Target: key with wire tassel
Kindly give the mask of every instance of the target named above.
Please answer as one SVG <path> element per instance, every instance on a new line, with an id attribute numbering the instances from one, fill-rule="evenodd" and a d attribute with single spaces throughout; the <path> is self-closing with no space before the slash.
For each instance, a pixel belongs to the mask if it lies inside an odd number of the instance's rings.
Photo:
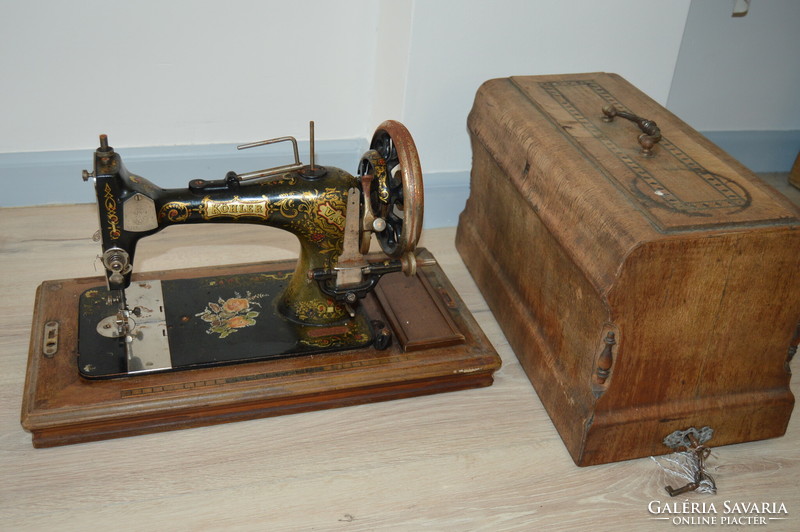
<path id="1" fill-rule="evenodd" d="M 676 453 L 686 458 L 687 463 L 684 467 L 692 481 L 677 489 L 669 485 L 665 487 L 668 494 L 673 497 L 702 488 L 706 492 L 716 493 L 716 487 L 714 479 L 705 471 L 705 462 L 711 452 L 710 448 L 704 444 L 713 436 L 713 430 L 709 427 L 705 427 L 699 431 L 693 427 L 684 431 L 675 431 L 664 440 L 664 444 L 674 449 L 685 447 L 685 451 Z"/>

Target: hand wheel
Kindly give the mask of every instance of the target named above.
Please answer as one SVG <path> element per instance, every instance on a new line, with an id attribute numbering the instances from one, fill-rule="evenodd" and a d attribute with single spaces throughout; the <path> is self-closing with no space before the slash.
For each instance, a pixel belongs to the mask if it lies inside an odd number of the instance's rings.
<path id="1" fill-rule="evenodd" d="M 390 120 L 384 122 L 376 129 L 371 142 L 369 151 L 365 153 L 359 165 L 359 175 L 371 174 L 373 178 L 366 201 L 376 222 L 371 227 L 384 253 L 393 258 L 398 258 L 414 250 L 419 239 L 422 227 L 424 203 L 422 173 L 417 151 L 413 140 L 407 129 L 399 122 Z M 369 231 L 362 238 L 362 254 L 364 249 L 365 239 L 368 250 Z"/>

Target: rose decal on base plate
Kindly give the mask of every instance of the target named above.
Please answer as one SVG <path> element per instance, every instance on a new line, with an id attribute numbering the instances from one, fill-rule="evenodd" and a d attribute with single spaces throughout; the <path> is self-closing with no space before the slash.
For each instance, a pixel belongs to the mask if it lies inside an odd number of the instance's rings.
<path id="1" fill-rule="evenodd" d="M 239 329 L 257 324 L 255 318 L 259 316 L 259 312 L 254 310 L 253 306 L 262 307 L 255 300 L 264 297 L 264 294 L 252 294 L 248 291 L 244 297 L 237 293 L 233 297 L 226 300 L 219 298 L 217 303 L 209 302 L 204 311 L 195 315 L 210 324 L 207 334 L 218 334 L 220 339 L 225 338 Z"/>

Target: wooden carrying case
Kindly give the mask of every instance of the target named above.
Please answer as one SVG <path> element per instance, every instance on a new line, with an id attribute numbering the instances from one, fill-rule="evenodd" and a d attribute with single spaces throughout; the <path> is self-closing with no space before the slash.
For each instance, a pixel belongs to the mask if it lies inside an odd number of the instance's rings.
<path id="1" fill-rule="evenodd" d="M 616 74 L 594 73 L 493 79 L 480 86 L 468 122 L 473 154 L 470 197 L 458 225 L 457 246 L 577 465 L 591 465 L 672 452 L 662 441 L 674 431 L 712 427 L 711 446 L 782 436 L 793 409 L 789 363 L 800 316 L 800 214 L 796 207 L 719 148 Z M 602 107 L 609 106 L 656 121 L 663 136 L 650 158 L 641 152 L 636 123 L 619 118 L 605 123 Z"/>

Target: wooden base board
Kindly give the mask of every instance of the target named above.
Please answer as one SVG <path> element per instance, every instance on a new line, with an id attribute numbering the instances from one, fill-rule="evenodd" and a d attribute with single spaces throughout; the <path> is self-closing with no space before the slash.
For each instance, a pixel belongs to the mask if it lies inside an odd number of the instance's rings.
<path id="1" fill-rule="evenodd" d="M 397 273 L 384 276 L 375 292 L 362 301 L 370 315 L 391 325 L 395 342 L 382 352 L 371 347 L 346 352 L 309 355 L 219 367 L 105 380 L 88 380 L 79 376 L 77 368 L 77 301 L 84 289 L 103 284 L 102 277 L 44 282 L 37 291 L 21 419 L 23 427 L 32 433 L 33 447 L 47 447 L 107 439 L 444 392 L 491 385 L 501 360 L 442 271 L 438 264 L 420 268 L 419 275 L 409 278 Z M 211 275 L 277 271 L 293 267 L 293 261 L 274 262 L 136 274 L 135 280 L 201 277 Z M 54 322 L 58 324 L 56 353 L 46 354 L 45 325 Z M 433 258 L 426 250 L 419 251 L 422 258 Z"/>

